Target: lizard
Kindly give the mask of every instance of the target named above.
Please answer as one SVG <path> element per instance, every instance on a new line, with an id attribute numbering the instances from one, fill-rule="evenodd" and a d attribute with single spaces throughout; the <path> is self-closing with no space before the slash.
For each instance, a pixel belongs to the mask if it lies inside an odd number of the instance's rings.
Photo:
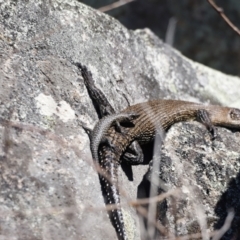
<path id="1" fill-rule="evenodd" d="M 211 121 L 208 111 L 212 112 L 210 111 L 216 106 L 213 106 L 208 109 L 203 105 L 181 101 L 167 100 L 173 103 L 170 104 L 170 109 L 172 104 L 176 106 L 174 110 L 176 114 L 175 116 L 165 116 L 165 120 L 162 118 L 162 122 L 167 122 L 167 126 L 163 126 L 166 131 L 170 126 L 176 122 L 181 121 L 193 119 L 197 120 L 205 124 L 210 132 L 211 132 L 214 139 L 215 135 L 214 128 L 211 126 L 214 124 L 219 125 L 223 125 L 229 121 L 229 126 L 232 127 L 231 119 L 235 118 L 239 121 L 239 110 L 233 108 L 231 114 L 229 108 L 229 119 L 219 123 L 215 122 L 216 118 Z M 118 156 L 115 156 L 116 152 L 112 146 L 115 144 L 114 138 L 107 136 L 106 138 L 109 143 L 109 146 L 103 145 L 100 152 L 101 156 L 101 164 L 106 173 L 113 172 L 110 175 L 110 186 L 108 180 L 103 177 L 105 176 L 100 176 L 100 180 L 103 192 L 104 198 L 106 204 L 116 203 L 116 204 L 120 203 L 120 199 L 117 187 L 117 169 L 119 164 L 126 159 L 129 160 L 129 157 L 127 155 L 130 148 L 129 147 Z M 95 85 L 92 78 L 91 72 L 87 71 L 86 67 L 81 65 L 82 64 L 77 63 L 76 66 L 80 69 L 86 86 L 90 96 L 92 99 L 95 107 L 100 117 L 106 115 L 115 113 L 115 111 L 104 95 Z M 118 234 L 119 239 L 127 239 L 122 218 L 121 210 L 114 210 L 109 212 L 110 218 Z M 188 113 L 189 107 L 191 105 L 198 105 L 194 109 L 197 111 L 194 113 Z M 141 144 L 150 141 L 150 139 L 143 139 L 146 137 L 141 138 L 141 135 L 137 137 L 140 138 Z M 186 109 L 185 113 L 180 110 L 179 109 L 179 113 L 177 109 L 180 106 L 185 106 L 186 104 Z M 151 107 L 146 106 L 146 109 L 144 105 L 149 105 L 143 103 L 142 107 L 149 111 L 151 116 Z M 114 128 L 109 128 L 118 136 L 120 136 L 116 133 Z M 152 135 L 152 140 L 155 134 L 151 133 L 148 135 Z M 119 139 L 124 138 L 124 135 L 121 135 Z M 166 109 L 165 113 L 168 113 L 169 109 Z M 132 143 L 137 143 L 137 147 L 138 145 L 137 140 Z M 139 157 L 134 156 L 135 160 Z M 165 100 L 156 100 L 160 102 Z M 130 154 L 130 159 L 132 158 L 132 154 Z M 161 106 L 159 110 L 161 114 Z M 237 124 L 237 128 L 239 128 L 238 123 Z M 162 111 L 164 113 L 164 107 Z M 116 161 L 113 159 L 119 159 Z M 138 147 L 140 150 L 142 148 Z M 137 152 L 135 150 L 134 154 Z M 168 123 L 168 119 L 170 120 Z M 110 161 L 107 159 L 111 159 Z M 140 155 L 141 157 L 142 153 Z"/>
<path id="2" fill-rule="evenodd" d="M 93 102 L 95 108 L 100 119 L 110 115 L 117 114 L 114 109 L 100 89 L 97 88 L 93 80 L 91 72 L 87 70 L 86 66 L 85 66 L 80 63 L 76 62 L 71 62 L 78 67 L 80 71 L 84 81 L 84 83 L 91 98 Z M 97 154 L 98 147 L 100 143 L 99 140 L 93 141 L 97 134 L 100 138 L 104 136 L 105 131 L 110 125 L 106 123 L 110 120 L 108 118 L 101 121 L 101 124 L 98 124 L 98 128 L 95 127 L 94 134 L 91 129 L 87 127 L 82 124 L 82 126 L 89 136 L 90 138 L 90 145 L 92 154 L 94 158 L 98 159 Z M 122 157 L 124 162 L 132 164 L 139 164 L 143 162 L 143 154 L 142 150 L 137 141 L 134 141 L 127 149 L 125 153 L 124 153 Z M 117 115 L 112 119 L 116 126 L 117 131 L 124 132 L 120 125 L 116 120 L 120 120 Z M 106 125 L 100 129 L 99 125 Z M 94 135 L 94 137 L 91 136 Z"/>
<path id="3" fill-rule="evenodd" d="M 208 105 L 178 100 L 167 100 L 159 99 L 137 104 L 129 107 L 122 111 L 122 113 L 127 113 L 134 112 L 140 116 L 133 121 L 134 127 L 130 128 L 122 134 L 120 134 L 111 126 L 106 133 L 106 137 L 109 144 L 102 145 L 99 149 L 99 153 L 100 157 L 99 162 L 105 176 L 101 177 L 106 204 L 115 204 L 118 208 L 108 211 L 110 219 L 117 233 L 118 239 L 123 240 L 128 239 L 126 232 L 121 209 L 119 205 L 120 203 L 120 199 L 118 187 L 118 167 L 123 159 L 121 157 L 127 148 L 132 142 L 137 140 L 141 146 L 154 140 L 156 132 L 159 127 L 166 131 L 175 123 L 182 121 L 189 121 L 193 120 L 198 121 L 205 125 L 214 138 L 216 135 L 214 126 L 219 126 L 236 129 L 240 130 L 240 109 L 226 107 L 215 105 Z"/>

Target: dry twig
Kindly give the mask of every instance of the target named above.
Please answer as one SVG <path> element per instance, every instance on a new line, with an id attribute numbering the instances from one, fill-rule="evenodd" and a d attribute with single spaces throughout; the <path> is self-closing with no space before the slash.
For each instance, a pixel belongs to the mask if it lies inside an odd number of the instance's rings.
<path id="1" fill-rule="evenodd" d="M 102 12 L 106 12 L 119 7 L 134 1 L 136 0 L 120 0 L 118 1 L 113 3 L 102 7 L 98 9 L 98 10 Z"/>
<path id="2" fill-rule="evenodd" d="M 224 13 L 224 10 L 216 5 L 214 1 L 212 0 L 207 0 L 209 3 L 215 10 L 224 20 L 238 35 L 240 35 L 240 31 L 230 20 Z"/>

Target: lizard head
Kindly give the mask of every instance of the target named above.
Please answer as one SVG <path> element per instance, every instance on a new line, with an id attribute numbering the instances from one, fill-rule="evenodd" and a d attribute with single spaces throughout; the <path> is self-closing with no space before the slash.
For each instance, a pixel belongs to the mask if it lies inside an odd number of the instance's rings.
<path id="1" fill-rule="evenodd" d="M 240 121 L 240 110 L 238 109 L 231 109 L 229 113 L 230 118 L 235 121 Z"/>
<path id="2" fill-rule="evenodd" d="M 230 108 L 228 115 L 229 123 L 229 127 L 231 128 L 240 129 L 240 109 L 232 108 L 231 110 Z"/>
<path id="3" fill-rule="evenodd" d="M 212 108 L 210 112 L 212 124 L 222 126 L 229 128 L 236 129 L 240 129 L 240 109 L 225 107 L 218 106 L 214 106 L 214 108 Z"/>

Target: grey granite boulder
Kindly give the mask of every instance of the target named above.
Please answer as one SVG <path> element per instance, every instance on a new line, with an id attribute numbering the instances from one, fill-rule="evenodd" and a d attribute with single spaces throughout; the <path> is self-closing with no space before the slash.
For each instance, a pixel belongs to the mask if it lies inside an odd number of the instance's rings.
<path id="1" fill-rule="evenodd" d="M 228 76 L 191 61 L 172 48 L 165 44 L 147 29 L 130 31 L 123 27 L 119 22 L 108 16 L 72 0 L 45 1 L 41 0 L 17 1 L 0 1 L 0 136 L 1 140 L 0 157 L 1 180 L 0 209 L 0 239 L 115 239 L 116 235 L 105 211 L 97 173 L 94 169 L 89 146 L 89 140 L 81 125 L 82 121 L 90 127 L 94 126 L 98 118 L 78 70 L 72 63 L 77 61 L 87 66 L 92 73 L 96 84 L 105 94 L 115 109 L 119 111 L 131 104 L 159 98 L 170 98 L 240 107 L 239 89 L 240 81 L 238 77 Z M 208 229 L 220 228 L 225 220 L 228 210 L 234 208 L 235 214 L 231 229 L 224 239 L 238 238 L 240 225 L 239 221 L 240 195 L 239 179 L 240 159 L 240 133 L 218 128 L 218 138 L 212 142 L 205 128 L 198 123 L 181 123 L 172 127 L 166 137 L 159 169 L 154 169 L 162 185 L 160 191 L 180 189 L 182 194 L 167 199 L 163 208 L 159 203 L 159 218 L 170 230 L 172 234 L 183 235 L 202 232 L 203 239 L 208 239 Z M 133 166 L 133 177 L 130 181 L 120 168 L 120 185 L 125 191 L 127 198 L 122 198 L 123 202 L 127 199 L 136 199 L 143 178 L 147 176 L 148 165 Z M 141 224 L 134 208 L 124 208 L 125 218 L 129 239 L 139 239 Z"/>

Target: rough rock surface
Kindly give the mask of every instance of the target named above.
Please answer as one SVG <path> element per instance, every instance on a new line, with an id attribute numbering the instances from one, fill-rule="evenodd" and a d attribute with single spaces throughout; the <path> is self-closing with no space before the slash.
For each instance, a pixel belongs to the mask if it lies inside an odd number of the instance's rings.
<path id="1" fill-rule="evenodd" d="M 77 61 L 87 66 L 92 73 L 97 85 L 105 94 L 116 110 L 124 109 L 126 105 L 158 98 L 171 98 L 214 103 L 240 107 L 239 91 L 240 87 L 240 78 L 228 76 L 193 62 L 165 44 L 147 29 L 134 31 L 129 31 L 112 18 L 75 1 L 67 0 L 44 1 L 39 0 L 19 1 L 0 1 L 0 115 L 1 119 L 0 132 L 1 141 L 0 158 L 1 173 L 0 216 L 0 239 L 115 239 L 115 232 L 102 206 L 104 206 L 97 175 L 92 165 L 88 137 L 81 127 L 81 121 L 92 127 L 97 121 L 97 116 L 77 68 L 70 62 Z M 160 168 L 160 177 L 166 184 L 165 190 L 181 186 L 185 191 L 184 201 L 178 206 L 171 203 L 171 199 L 167 199 L 166 218 L 171 226 L 175 225 L 176 234 L 184 234 L 202 231 L 206 235 L 206 224 L 219 227 L 224 222 L 228 209 L 233 207 L 236 213 L 232 227 L 224 239 L 237 236 L 239 227 L 240 189 L 239 182 L 240 156 L 239 151 L 240 135 L 225 129 L 218 128 L 218 138 L 212 143 L 205 129 L 199 123 L 182 123 L 174 126 L 167 135 Z M 121 171 L 121 186 L 132 200 L 136 198 L 138 186 L 147 170 L 148 166 L 133 166 L 133 181 L 129 181 Z M 127 225 L 132 240 L 140 238 L 138 219 L 134 209 L 125 209 Z"/>

